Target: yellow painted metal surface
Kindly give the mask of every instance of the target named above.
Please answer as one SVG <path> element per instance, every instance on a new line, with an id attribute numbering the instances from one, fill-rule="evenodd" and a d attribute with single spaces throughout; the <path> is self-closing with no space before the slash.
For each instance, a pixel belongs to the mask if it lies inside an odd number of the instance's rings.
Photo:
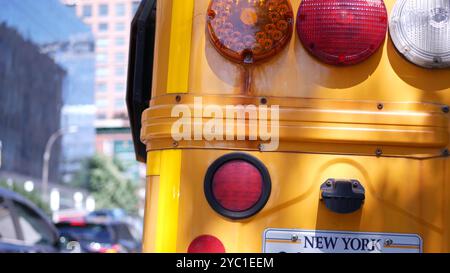
<path id="1" fill-rule="evenodd" d="M 146 191 L 145 212 L 144 216 L 145 220 L 144 222 L 143 237 L 143 252 L 151 253 L 156 252 L 156 236 L 157 226 L 158 206 L 159 184 L 159 176 L 147 176 Z"/>
<path id="2" fill-rule="evenodd" d="M 143 252 L 175 252 L 177 241 L 179 188 L 180 184 L 181 150 L 167 150 L 161 152 L 157 151 L 148 153 L 147 180 L 147 191 L 143 246 Z M 153 77 L 154 81 L 152 96 L 157 96 L 159 86 L 164 86 L 167 93 L 184 93 L 188 92 L 189 71 L 194 0 L 174 0 L 170 1 L 157 1 L 157 24 L 155 48 L 156 54 Z M 167 84 L 161 84 L 161 80 L 167 80 Z M 170 36 L 166 31 L 170 27 Z M 166 59 L 168 64 L 163 64 Z"/>
<path id="3" fill-rule="evenodd" d="M 385 41 L 381 49 L 366 61 L 357 65 L 346 67 L 338 67 L 324 64 L 318 61 L 305 50 L 295 32 L 292 38 L 289 47 L 269 61 L 253 68 L 253 82 L 252 89 L 255 96 L 312 98 L 333 99 L 368 100 L 376 102 L 390 101 L 403 102 L 441 102 L 450 103 L 450 97 L 447 93 L 450 87 L 450 69 L 438 70 L 423 69 L 408 62 L 397 52 L 387 32 Z M 189 87 L 189 92 L 196 94 L 219 94 L 236 95 L 241 93 L 240 67 L 222 57 L 209 42 L 205 32 L 205 20 L 207 7 L 209 0 L 195 0 Z M 396 0 L 384 0 L 389 14 Z M 298 10 L 301 0 L 291 0 L 294 11 Z"/>
<path id="4" fill-rule="evenodd" d="M 260 213 L 248 220 L 232 221 L 219 215 L 208 205 L 203 192 L 203 181 L 206 170 L 215 159 L 230 152 L 207 150 L 183 150 L 182 182 L 180 192 L 180 210 L 177 251 L 185 252 L 193 239 L 202 234 L 211 234 L 221 239 L 228 252 L 260 252 L 262 248 L 262 233 L 267 228 L 286 228 L 297 229 L 407 233 L 418 234 L 423 238 L 425 252 L 450 252 L 449 203 L 449 159 L 416 160 L 397 158 L 358 157 L 335 155 L 319 155 L 288 153 L 263 153 L 255 152 L 249 153 L 260 159 L 267 167 L 272 179 L 272 192 L 268 203 Z M 319 202 L 319 186 L 329 178 L 347 178 L 358 179 L 366 189 L 366 201 L 360 211 L 347 215 L 336 214 L 327 209 L 323 203 Z"/>
<path id="5" fill-rule="evenodd" d="M 146 194 L 145 209 L 145 213 L 144 217 L 147 221 L 144 222 L 143 237 L 143 252 L 156 252 L 156 239 L 155 241 L 156 236 L 157 224 L 158 207 L 159 183 L 159 177 L 161 173 L 161 151 L 155 151 L 147 153 L 147 173 Z"/>
<path id="6" fill-rule="evenodd" d="M 167 92 L 170 93 L 184 93 L 188 92 L 189 70 L 190 62 L 191 40 L 192 21 L 194 4 L 194 0 L 173 0 L 172 11 L 172 17 L 171 15 L 172 22 L 170 32 L 170 39 L 168 75 Z"/>
<path id="7" fill-rule="evenodd" d="M 377 103 L 372 101 L 314 99 L 267 97 L 267 104 L 279 106 L 279 134 L 280 146 L 277 151 L 295 152 L 304 151 L 317 151 L 315 147 L 304 147 L 305 142 L 309 146 L 313 143 L 331 143 L 336 144 L 320 149 L 321 152 L 338 153 L 338 146 L 346 145 L 347 153 L 362 154 L 368 154 L 362 147 L 369 149 L 369 154 L 374 154 L 376 148 L 367 148 L 376 145 L 384 150 L 385 155 L 425 157 L 439 156 L 447 145 L 449 140 L 448 127 L 448 115 L 442 112 L 442 105 L 433 103 L 393 102 L 383 104 L 383 109 L 377 109 Z M 181 99 L 178 103 L 175 95 L 161 96 L 153 100 L 150 108 L 144 112 L 142 120 L 142 140 L 150 150 L 168 149 L 174 145 L 171 133 L 174 122 L 178 119 L 171 116 L 173 107 L 180 103 L 188 106 L 192 115 L 189 121 L 191 139 L 194 139 L 194 130 L 197 125 L 194 121 L 198 118 L 203 121 L 202 129 L 213 118 L 203 112 L 208 106 L 217 105 L 224 113 L 227 105 L 260 105 L 260 99 L 253 97 L 206 95 L 202 95 L 203 107 L 195 106 L 194 102 L 196 95 L 181 95 Z M 202 141 L 178 141 L 178 148 L 203 148 L 207 149 L 230 148 L 250 150 L 259 150 L 259 145 L 265 142 L 224 141 L 220 142 Z M 259 123 L 258 117 L 253 118 L 247 117 L 241 120 L 247 124 L 245 135 L 247 140 Z M 224 115 L 220 121 L 224 126 L 228 120 Z M 238 130 L 234 130 L 233 138 L 237 139 Z M 227 133 L 224 129 L 222 139 L 226 139 Z M 352 145 L 356 145 L 356 149 L 351 149 Z M 255 126 L 251 128 L 252 120 Z M 195 111 L 195 107 L 201 111 Z"/>
<path id="8" fill-rule="evenodd" d="M 158 195 L 157 204 L 156 229 L 155 238 L 155 251 L 164 253 L 171 252 L 175 252 L 177 244 L 177 231 L 179 227 L 178 225 L 179 201 L 180 194 L 179 190 L 180 186 L 181 156 L 181 150 L 164 150 L 161 155 L 161 166 L 158 184 L 159 191 Z"/>
<path id="9" fill-rule="evenodd" d="M 411 233 L 422 236 L 424 252 L 450 252 L 450 160 L 440 155 L 449 143 L 448 115 L 441 112 L 441 106 L 450 104 L 450 69 L 438 70 L 423 69 L 408 62 L 396 51 L 388 36 L 381 49 L 367 61 L 351 67 L 335 67 L 321 63 L 308 54 L 295 34 L 287 48 L 270 61 L 253 68 L 252 97 L 241 97 L 241 68 L 225 59 L 210 45 L 205 33 L 205 20 L 208 0 L 183 1 L 165 0 L 158 1 L 156 51 L 151 107 L 144 113 L 142 139 L 151 153 L 162 149 L 159 174 L 154 166 L 149 166 L 144 250 L 162 252 L 186 252 L 191 241 L 200 235 L 209 234 L 216 236 L 224 243 L 227 252 L 260 252 L 262 248 L 262 233 L 267 228 L 284 228 L 373 232 Z M 190 105 L 194 95 L 203 97 L 205 103 L 223 105 L 230 103 L 259 105 L 261 98 L 267 98 L 269 105 L 280 105 L 281 143 L 279 152 L 258 152 L 259 141 L 230 142 L 180 141 L 172 151 L 174 144 L 169 135 L 170 110 L 173 105 L 183 103 Z M 268 167 L 272 181 L 272 192 L 268 203 L 260 213 L 249 219 L 234 221 L 225 218 L 213 211 L 204 197 L 203 180 L 208 166 L 219 157 L 235 150 L 245 151 L 258 158 Z M 319 200 L 319 186 L 329 178 L 358 179 L 366 189 L 366 202 L 358 212 L 347 215 L 340 215 L 330 212 Z M 396 1 L 385 0 L 389 14 Z M 294 10 L 298 9 L 301 0 L 291 0 Z M 375 157 L 374 150 L 383 148 L 383 156 Z M 381 102 L 385 107 L 380 111 L 375 107 Z M 183 32 L 174 26 L 183 24 Z M 176 101 L 176 93 L 180 93 L 180 100 Z M 174 41 L 181 41 L 181 45 L 174 45 Z"/>
<path id="10" fill-rule="evenodd" d="M 160 175 L 161 163 L 161 151 L 152 151 L 154 152 L 149 152 L 147 156 L 147 163 L 148 161 L 147 168 L 147 176 L 158 176 Z"/>

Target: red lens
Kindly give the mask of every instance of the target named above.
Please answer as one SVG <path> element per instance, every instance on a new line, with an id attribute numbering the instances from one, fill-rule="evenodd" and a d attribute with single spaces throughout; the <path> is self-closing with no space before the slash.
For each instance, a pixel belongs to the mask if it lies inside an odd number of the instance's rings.
<path id="1" fill-rule="evenodd" d="M 213 177 L 212 190 L 214 197 L 221 206 L 229 211 L 240 212 L 245 211 L 253 207 L 260 199 L 262 195 L 263 185 L 262 175 L 256 167 L 247 161 L 241 160 L 232 160 L 222 165 L 216 172 Z"/>
<path id="2" fill-rule="evenodd" d="M 188 253 L 225 253 L 225 249 L 221 241 L 215 237 L 210 235 L 203 235 L 198 237 L 190 244 L 188 249 Z"/>
<path id="3" fill-rule="evenodd" d="M 297 24 L 297 31 L 301 41 L 307 50 L 322 61 L 329 64 L 342 65 L 349 65 L 358 63 L 364 61 L 377 51 L 383 42 L 385 38 L 387 30 L 387 12 L 383 0 L 303 0 L 298 11 Z"/>

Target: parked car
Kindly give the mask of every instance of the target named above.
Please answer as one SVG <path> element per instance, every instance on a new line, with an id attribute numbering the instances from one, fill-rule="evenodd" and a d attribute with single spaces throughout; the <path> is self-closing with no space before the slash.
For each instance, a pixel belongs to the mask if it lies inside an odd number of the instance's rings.
<path id="1" fill-rule="evenodd" d="M 100 209 L 89 213 L 86 217 L 87 220 L 94 220 L 92 221 L 104 219 L 105 220 L 116 221 L 120 221 L 127 217 L 128 216 L 126 212 L 122 209 Z"/>
<path id="2" fill-rule="evenodd" d="M 61 240 L 67 242 L 72 246 L 77 245 L 81 250 L 81 252 L 92 253 L 135 253 L 141 251 L 141 243 L 133 235 L 133 227 L 127 223 L 115 221 L 103 221 L 99 222 L 91 221 L 73 221 L 57 223 L 56 225 L 60 233 Z"/>
<path id="3" fill-rule="evenodd" d="M 88 221 L 108 221 L 123 222 L 127 224 L 129 228 L 128 228 L 130 232 L 137 241 L 142 241 L 143 229 L 143 222 L 142 218 L 138 217 L 128 214 L 125 210 L 116 208 L 117 209 L 102 209 L 91 212 L 84 218 Z"/>
<path id="4" fill-rule="evenodd" d="M 59 252 L 63 247 L 59 239 L 59 235 L 57 229 L 48 217 L 38 208 L 31 202 L 22 196 L 12 191 L 0 187 L 0 252 L 5 253 L 50 253 Z"/>

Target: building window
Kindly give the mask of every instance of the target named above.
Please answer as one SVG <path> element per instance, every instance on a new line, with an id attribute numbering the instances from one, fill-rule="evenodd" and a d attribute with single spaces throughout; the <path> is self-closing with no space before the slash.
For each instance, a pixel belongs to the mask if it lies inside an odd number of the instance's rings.
<path id="1" fill-rule="evenodd" d="M 85 5 L 83 6 L 82 7 L 82 17 L 91 17 L 92 15 L 92 6 L 90 5 Z"/>
<path id="2" fill-rule="evenodd" d="M 123 99 L 116 99 L 115 103 L 115 107 L 118 108 L 124 108 L 125 106 L 125 100 Z"/>
<path id="3" fill-rule="evenodd" d="M 97 99 L 96 102 L 96 106 L 99 108 L 104 108 L 108 106 L 108 100 L 106 99 Z"/>
<path id="4" fill-rule="evenodd" d="M 98 114 L 97 115 L 97 119 L 103 120 L 101 119 L 106 119 L 106 114 L 100 113 Z"/>
<path id="5" fill-rule="evenodd" d="M 124 93 L 125 91 L 125 85 L 123 83 L 119 83 L 117 84 L 116 84 L 115 88 L 116 92 L 120 93 Z"/>
<path id="6" fill-rule="evenodd" d="M 115 59 L 117 63 L 124 63 L 125 61 L 125 54 L 121 52 L 117 53 L 116 54 Z"/>
<path id="7" fill-rule="evenodd" d="M 121 46 L 125 45 L 125 39 L 122 37 L 118 37 L 120 38 L 116 38 L 115 44 L 117 45 L 115 46 Z"/>
<path id="8" fill-rule="evenodd" d="M 99 15 L 102 16 L 107 16 L 109 11 L 108 8 L 108 4 L 103 4 L 99 5 Z"/>
<path id="9" fill-rule="evenodd" d="M 99 39 L 96 42 L 97 47 L 107 47 L 109 44 L 109 39 L 103 38 Z"/>
<path id="10" fill-rule="evenodd" d="M 96 87 L 96 92 L 106 92 L 107 90 L 107 84 L 105 83 L 98 83 Z"/>
<path id="11" fill-rule="evenodd" d="M 125 29 L 125 24 L 123 23 L 117 23 L 116 26 L 116 31 L 117 31 L 121 32 L 119 31 L 124 31 Z"/>
<path id="12" fill-rule="evenodd" d="M 126 8 L 124 3 L 120 3 L 116 5 L 116 15 L 119 16 L 124 16 L 125 14 L 125 10 Z"/>
<path id="13" fill-rule="evenodd" d="M 101 32 L 105 32 L 108 31 L 108 24 L 106 23 L 100 23 L 98 26 L 98 30 Z"/>
<path id="14" fill-rule="evenodd" d="M 102 53 L 98 53 L 97 55 L 96 53 L 96 60 L 97 64 L 103 64 L 107 63 L 108 59 L 108 58 L 107 54 Z"/>
<path id="15" fill-rule="evenodd" d="M 132 6 L 132 10 L 133 16 L 137 11 L 138 10 L 140 3 L 140 1 L 133 1 Z"/>
<path id="16" fill-rule="evenodd" d="M 108 76 L 108 69 L 106 68 L 97 68 L 96 71 L 96 76 L 100 77 L 104 77 Z"/>
<path id="17" fill-rule="evenodd" d="M 123 67 L 116 67 L 115 75 L 117 76 L 121 76 L 125 75 L 125 68 Z"/>

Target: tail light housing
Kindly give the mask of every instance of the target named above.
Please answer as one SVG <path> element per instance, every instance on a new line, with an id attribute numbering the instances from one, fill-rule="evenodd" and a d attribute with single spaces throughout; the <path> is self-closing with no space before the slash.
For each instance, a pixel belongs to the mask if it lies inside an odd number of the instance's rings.
<path id="1" fill-rule="evenodd" d="M 269 174 L 265 166 L 257 159 L 247 154 L 239 153 L 232 153 L 224 156 L 215 161 L 209 168 L 205 177 L 204 189 L 206 198 L 211 207 L 218 213 L 230 219 L 242 219 L 251 217 L 260 211 L 265 205 L 270 197 L 271 187 L 271 182 Z"/>
<path id="2" fill-rule="evenodd" d="M 293 28 L 293 20 L 294 14 L 289 0 L 261 0 L 253 1 L 215 0 L 211 0 L 207 13 L 207 30 L 210 40 L 216 49 L 224 56 L 234 62 L 245 64 L 250 64 L 266 60 L 280 51 L 288 44 L 292 36 Z"/>
<path id="3" fill-rule="evenodd" d="M 334 65 L 351 65 L 359 63 L 367 59 L 377 51 L 385 39 L 387 30 L 387 21 L 388 15 L 383 0 L 303 0 L 300 5 L 297 18 L 297 31 L 300 39 L 305 48 L 314 56 L 326 63 Z"/>
<path id="4" fill-rule="evenodd" d="M 396 48 L 406 59 L 415 64 L 427 68 L 443 68 L 450 67 L 450 1 L 434 0 L 400 0 L 396 2 L 391 15 L 390 26 L 390 32 L 391 38 Z"/>

